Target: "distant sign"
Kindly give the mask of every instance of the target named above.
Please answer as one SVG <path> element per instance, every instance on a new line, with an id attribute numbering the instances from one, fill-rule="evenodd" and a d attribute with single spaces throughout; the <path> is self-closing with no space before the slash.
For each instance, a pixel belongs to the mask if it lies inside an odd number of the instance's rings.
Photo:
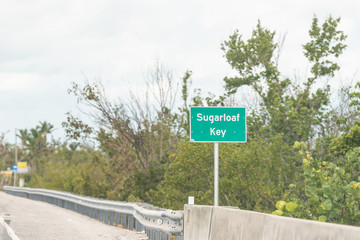
<path id="1" fill-rule="evenodd" d="M 18 162 L 18 173 L 28 173 L 29 171 L 29 169 L 27 165 L 27 162 Z"/>
<path id="2" fill-rule="evenodd" d="M 191 107 L 190 112 L 190 141 L 193 142 L 247 142 L 246 123 L 246 108 L 226 107 Z"/>
<path id="3" fill-rule="evenodd" d="M 17 164 L 13 164 L 12 166 L 12 170 L 15 174 L 16 173 L 18 169 L 18 165 Z"/>
<path id="4" fill-rule="evenodd" d="M 27 168 L 27 162 L 18 162 L 18 168 Z"/>

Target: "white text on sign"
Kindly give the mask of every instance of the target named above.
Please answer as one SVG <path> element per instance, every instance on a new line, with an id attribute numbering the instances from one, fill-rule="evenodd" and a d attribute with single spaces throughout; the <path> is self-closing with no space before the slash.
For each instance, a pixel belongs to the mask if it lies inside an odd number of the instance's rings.
<path id="1" fill-rule="evenodd" d="M 240 120 L 240 114 L 234 115 L 220 114 L 222 115 L 207 115 L 200 113 L 198 113 L 197 116 L 197 121 L 207 121 L 211 122 L 211 124 L 215 122 L 227 121 L 231 121 L 235 122 Z"/>
<path id="2" fill-rule="evenodd" d="M 226 130 L 218 130 L 220 129 L 216 130 L 214 129 L 216 128 L 210 128 L 210 135 L 215 135 L 220 136 L 220 134 L 223 138 L 225 136 Z"/>

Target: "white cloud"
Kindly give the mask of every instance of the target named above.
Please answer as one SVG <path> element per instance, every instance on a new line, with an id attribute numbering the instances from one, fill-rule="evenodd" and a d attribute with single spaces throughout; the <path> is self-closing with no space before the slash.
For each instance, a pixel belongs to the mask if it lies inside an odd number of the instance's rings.
<path id="1" fill-rule="evenodd" d="M 33 74 L 23 73 L 0 73 L 0 92 L 3 91 L 9 91 L 26 90 L 30 90 L 37 87 L 40 82 L 40 80 L 37 75 Z"/>
<path id="2" fill-rule="evenodd" d="M 308 39 L 307 32 L 311 24 L 311 18 L 316 14 L 321 20 L 330 15 L 342 18 L 341 28 L 348 34 L 348 49 L 340 60 L 344 69 L 341 73 L 341 78 L 351 78 L 359 68 L 360 40 L 360 1 L 344 0 L 340 3 L 334 0 L 303 1 L 267 0 L 242 1 L 234 0 L 215 1 L 211 0 L 189 0 L 177 1 L 155 0 L 100 0 L 86 1 L 56 0 L 52 1 L 42 0 L 1 0 L 0 5 L 0 29 L 2 33 L 0 40 L 0 101 L 9 103 L 5 106 L 8 118 L 0 118 L 0 132 L 13 128 L 14 118 L 18 125 L 29 127 L 34 123 L 46 119 L 51 122 L 59 122 L 65 112 L 76 107 L 75 101 L 67 95 L 66 89 L 70 86 L 70 82 L 84 79 L 82 72 L 90 79 L 101 78 L 109 90 L 112 99 L 126 94 L 126 82 L 130 82 L 137 88 L 144 87 L 144 76 L 156 59 L 173 68 L 175 78 L 181 78 L 186 70 L 193 70 L 193 87 L 202 88 L 204 92 L 213 91 L 221 92 L 223 77 L 233 72 L 222 56 L 219 44 L 238 28 L 245 38 L 249 37 L 259 18 L 267 28 L 287 35 L 280 63 L 281 70 L 286 75 L 292 75 L 295 69 L 304 76 L 306 72 L 306 60 L 303 56 L 301 47 Z M 26 99 L 21 97 L 27 89 Z M 21 98 L 21 103 L 15 102 Z M 26 120 L 23 115 L 29 116 Z"/>

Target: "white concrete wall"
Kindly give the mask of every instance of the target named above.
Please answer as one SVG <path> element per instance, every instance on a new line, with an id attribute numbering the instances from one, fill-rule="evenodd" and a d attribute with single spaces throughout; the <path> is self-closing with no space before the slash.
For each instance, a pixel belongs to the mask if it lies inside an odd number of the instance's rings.
<path id="1" fill-rule="evenodd" d="M 356 227 L 305 220 L 278 216 L 274 215 L 236 209 L 232 208 L 194 205 L 185 205 L 184 218 L 184 240 L 356 240 L 360 240 L 360 228 Z"/>

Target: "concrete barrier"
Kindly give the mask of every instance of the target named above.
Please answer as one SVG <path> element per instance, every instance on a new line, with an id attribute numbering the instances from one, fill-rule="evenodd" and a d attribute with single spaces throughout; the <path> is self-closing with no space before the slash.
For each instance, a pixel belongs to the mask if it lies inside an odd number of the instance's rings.
<path id="1" fill-rule="evenodd" d="M 201 206 L 197 205 L 185 205 L 184 218 L 184 234 L 185 240 L 269 240 L 356 240 L 360 239 L 360 228 L 357 227 L 306 220 L 284 217 L 274 215 L 248 211 L 225 207 Z"/>

